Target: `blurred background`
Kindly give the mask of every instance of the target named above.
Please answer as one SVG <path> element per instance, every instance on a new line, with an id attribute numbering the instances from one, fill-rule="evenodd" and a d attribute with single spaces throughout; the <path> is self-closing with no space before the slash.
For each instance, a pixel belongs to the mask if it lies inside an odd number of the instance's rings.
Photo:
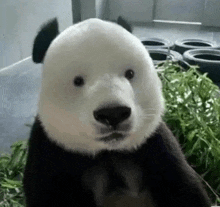
<path id="1" fill-rule="evenodd" d="M 220 32 L 220 0 L 134 0 L 65 0 L 59 1 L 61 0 L 21 0 L 17 1 L 13 0 L 0 0 L 0 69 L 11 65 L 30 56 L 31 54 L 32 42 L 41 24 L 53 17 L 58 17 L 60 27 L 60 31 L 71 25 L 75 18 L 75 22 L 89 18 L 94 17 L 111 20 L 116 20 L 120 14 L 135 25 L 146 24 L 160 22 L 170 29 L 176 26 L 167 22 L 183 22 L 182 26 L 173 32 L 180 33 L 182 27 L 182 30 L 192 28 L 193 30 L 200 31 L 206 27 L 210 27 L 204 31 L 209 31 L 208 35 L 203 37 L 210 40 L 220 40 L 220 39 L 211 32 Z M 137 36 L 141 36 L 139 29 L 133 31 Z M 180 36 L 169 34 L 168 37 L 172 38 L 177 38 Z M 163 34 L 157 34 L 157 36 L 164 36 Z M 146 30 L 146 35 L 151 35 Z M 186 28 L 186 25 L 191 26 Z"/>

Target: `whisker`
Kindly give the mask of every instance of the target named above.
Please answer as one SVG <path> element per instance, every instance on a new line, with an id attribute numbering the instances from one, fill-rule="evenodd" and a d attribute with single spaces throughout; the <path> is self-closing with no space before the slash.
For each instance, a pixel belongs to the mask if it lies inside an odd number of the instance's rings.
<path id="1" fill-rule="evenodd" d="M 142 117 L 151 117 L 156 115 L 154 114 L 144 114 L 146 115 L 142 115 Z"/>
<path id="2" fill-rule="evenodd" d="M 146 109 L 142 111 L 146 114 L 151 114 L 156 112 L 156 109 Z"/>
<path id="3" fill-rule="evenodd" d="M 154 114 L 144 114 L 140 116 L 144 119 L 149 119 L 153 117 L 154 116 L 156 115 Z"/>

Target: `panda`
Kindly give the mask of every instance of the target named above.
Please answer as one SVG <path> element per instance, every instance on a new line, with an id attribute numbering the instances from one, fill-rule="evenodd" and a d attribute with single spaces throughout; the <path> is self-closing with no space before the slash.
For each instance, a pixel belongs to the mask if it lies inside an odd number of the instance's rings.
<path id="1" fill-rule="evenodd" d="M 161 118 L 164 112 L 164 102 L 161 83 L 149 54 L 139 39 L 131 33 L 132 27 L 123 18 L 119 17 L 116 23 L 101 20 L 94 18 L 86 20 L 71 26 L 59 34 L 57 18 L 53 19 L 42 26 L 34 41 L 32 58 L 34 62 L 43 64 L 41 89 L 39 95 L 38 112 L 30 134 L 27 161 L 25 168 L 23 182 L 27 207 L 125 207 L 177 207 L 210 207 L 210 201 L 196 174 L 187 162 L 176 139 Z"/>

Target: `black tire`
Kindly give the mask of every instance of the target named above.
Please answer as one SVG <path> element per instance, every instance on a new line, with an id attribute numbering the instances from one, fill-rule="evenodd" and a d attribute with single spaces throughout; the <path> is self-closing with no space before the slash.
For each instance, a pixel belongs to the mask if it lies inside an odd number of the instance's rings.
<path id="1" fill-rule="evenodd" d="M 171 50 L 174 46 L 174 43 L 165 39 L 157 38 L 140 38 L 141 41 L 144 46 L 148 49 L 157 49 L 161 48 L 166 49 L 170 48 Z"/>
<path id="2" fill-rule="evenodd" d="M 178 62 L 182 60 L 182 55 L 175 51 L 171 50 L 170 49 L 170 53 L 169 55 L 169 50 L 165 49 L 148 49 L 148 51 L 150 55 L 153 60 L 153 63 L 156 65 L 162 62 L 164 62 L 168 59 L 174 62 Z"/>
<path id="3" fill-rule="evenodd" d="M 216 48 L 217 50 L 218 46 L 215 42 L 205 40 L 197 39 L 184 39 L 182 40 L 176 40 L 175 43 L 174 50 L 180 53 L 181 54 L 182 54 L 186 51 L 192 49 L 205 49 Z"/>
<path id="4" fill-rule="evenodd" d="M 216 82 L 216 83 L 220 82 L 220 50 L 210 49 L 193 49 L 195 50 L 190 50 L 186 51 L 183 55 L 183 59 L 191 65 L 197 65 L 201 68 L 199 70 L 203 73 L 208 73 L 208 77 L 214 81 L 212 82 Z"/>

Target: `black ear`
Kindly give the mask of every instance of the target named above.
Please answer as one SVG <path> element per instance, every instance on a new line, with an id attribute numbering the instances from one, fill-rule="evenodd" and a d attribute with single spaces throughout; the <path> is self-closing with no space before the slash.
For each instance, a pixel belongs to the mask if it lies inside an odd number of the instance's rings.
<path id="1" fill-rule="evenodd" d="M 42 26 L 34 41 L 32 56 L 33 61 L 36 63 L 42 63 L 45 56 L 46 52 L 49 47 L 49 46 L 55 37 L 59 34 L 58 27 L 58 23 L 56 18 L 54 18 Z"/>
<path id="2" fill-rule="evenodd" d="M 119 16 L 117 20 L 117 24 L 121 25 L 121 26 L 131 33 L 132 33 L 132 27 L 125 19 L 120 16 Z"/>

